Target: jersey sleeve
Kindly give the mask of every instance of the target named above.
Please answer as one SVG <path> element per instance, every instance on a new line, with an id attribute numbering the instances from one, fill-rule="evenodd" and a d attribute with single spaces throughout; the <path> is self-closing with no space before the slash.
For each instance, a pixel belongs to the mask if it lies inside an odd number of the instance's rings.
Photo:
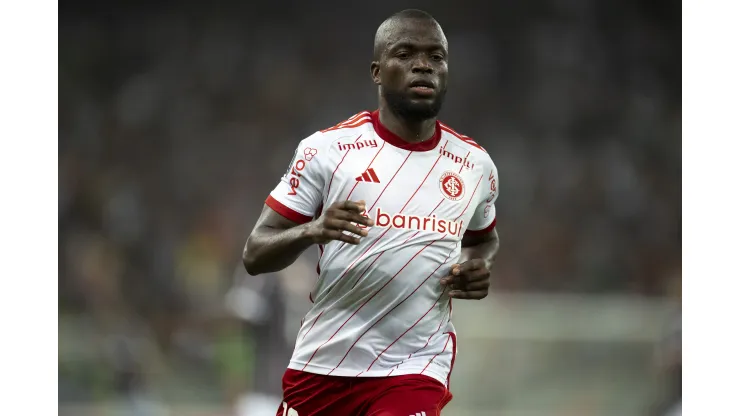
<path id="1" fill-rule="evenodd" d="M 265 202 L 267 206 L 286 218 L 297 223 L 302 224 L 312 220 L 322 204 L 324 187 L 326 179 L 323 171 L 321 160 L 327 156 L 319 147 L 317 141 L 321 133 L 317 133 L 303 140 L 298 146 L 287 170 L 277 185 L 270 194 Z"/>
<path id="2" fill-rule="evenodd" d="M 466 234 L 470 235 L 487 233 L 492 231 L 496 225 L 496 208 L 495 204 L 499 194 L 498 171 L 491 161 L 490 167 L 486 173 L 487 179 L 487 186 L 481 193 L 481 199 L 475 209 L 474 213 L 466 230 Z"/>

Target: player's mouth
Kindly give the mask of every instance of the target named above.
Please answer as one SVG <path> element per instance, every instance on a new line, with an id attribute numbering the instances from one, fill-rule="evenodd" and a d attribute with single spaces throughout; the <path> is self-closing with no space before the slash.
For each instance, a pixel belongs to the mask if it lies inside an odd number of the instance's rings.
<path id="1" fill-rule="evenodd" d="M 423 96 L 430 96 L 434 95 L 435 91 L 434 83 L 424 80 L 415 80 L 408 85 L 411 91 L 418 95 Z"/>

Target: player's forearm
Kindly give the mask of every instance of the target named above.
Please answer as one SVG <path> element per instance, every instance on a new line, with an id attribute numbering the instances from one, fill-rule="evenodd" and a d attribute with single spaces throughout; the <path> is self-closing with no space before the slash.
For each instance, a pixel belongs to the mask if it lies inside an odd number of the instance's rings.
<path id="1" fill-rule="evenodd" d="M 254 230 L 247 241 L 242 257 L 245 268 L 250 275 L 255 275 L 279 271 L 291 265 L 300 255 L 307 248 L 313 244 L 313 240 L 307 234 L 307 224 L 284 230 L 266 227 Z"/>
<path id="2" fill-rule="evenodd" d="M 460 263 L 473 259 L 483 259 L 486 264 L 486 268 L 490 270 L 498 253 L 500 244 L 497 231 L 494 228 L 493 232 L 478 240 L 469 242 L 464 240 L 461 254 Z"/>

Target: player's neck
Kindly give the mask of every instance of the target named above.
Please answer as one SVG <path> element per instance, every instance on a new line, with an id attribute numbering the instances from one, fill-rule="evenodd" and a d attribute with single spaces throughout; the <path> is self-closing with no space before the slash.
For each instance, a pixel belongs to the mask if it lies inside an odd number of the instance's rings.
<path id="1" fill-rule="evenodd" d="M 429 139 L 434 135 L 436 127 L 436 119 L 434 118 L 416 122 L 411 122 L 403 119 L 394 114 L 391 110 L 386 107 L 381 105 L 379 109 L 379 120 L 383 126 L 403 140 L 410 143 L 418 143 Z"/>

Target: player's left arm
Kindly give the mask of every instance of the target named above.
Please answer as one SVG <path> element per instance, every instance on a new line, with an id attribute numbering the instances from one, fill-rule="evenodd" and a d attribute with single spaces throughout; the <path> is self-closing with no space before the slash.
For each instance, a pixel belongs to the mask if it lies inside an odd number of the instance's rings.
<path id="1" fill-rule="evenodd" d="M 495 227 L 491 230 L 484 233 L 466 233 L 462 240 L 462 251 L 460 263 L 471 261 L 478 259 L 483 261 L 482 267 L 490 270 L 494 262 L 499 249 L 500 242 L 498 233 Z"/>
<path id="2" fill-rule="evenodd" d="M 484 299 L 489 293 L 491 269 L 499 249 L 499 239 L 497 230 L 493 228 L 490 232 L 464 236 L 462 243 L 463 247 L 460 261 L 451 267 L 450 274 L 442 279 L 441 283 L 451 288 L 448 294 L 451 298 L 466 299 Z"/>
<path id="3" fill-rule="evenodd" d="M 499 235 L 496 229 L 496 216 L 495 203 L 498 196 L 498 174 L 495 166 L 491 164 L 491 169 L 488 175 L 488 189 L 482 194 L 484 198 L 476 207 L 474 214 L 462 239 L 462 252 L 459 262 L 452 265 L 449 275 L 440 280 L 442 284 L 448 286 L 450 290 L 448 294 L 451 298 L 468 299 L 484 299 L 489 292 L 491 269 L 500 247 Z"/>

